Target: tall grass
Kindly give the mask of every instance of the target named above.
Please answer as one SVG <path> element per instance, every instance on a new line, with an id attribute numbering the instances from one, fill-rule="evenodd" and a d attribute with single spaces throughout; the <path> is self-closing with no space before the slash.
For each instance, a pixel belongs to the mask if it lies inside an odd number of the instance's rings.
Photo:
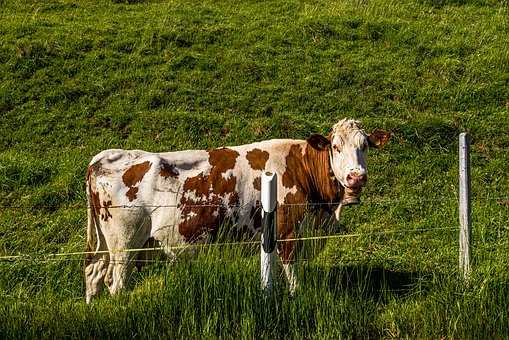
<path id="1" fill-rule="evenodd" d="M 106 292 L 90 305 L 85 304 L 83 294 L 82 260 L 79 256 L 61 259 L 37 257 L 1 263 L 0 290 L 1 294 L 0 315 L 1 320 L 0 335 L 6 338 L 41 337 L 45 338 L 64 337 L 214 337 L 270 338 L 288 336 L 299 338 L 411 337 L 434 337 L 473 338 L 507 335 L 507 277 L 504 260 L 492 259 L 491 250 L 476 240 L 474 251 L 474 274 L 468 285 L 462 281 L 457 268 L 458 250 L 456 229 L 435 230 L 429 226 L 416 226 L 417 230 L 408 229 L 396 234 L 390 230 L 366 231 L 358 230 L 358 236 L 327 240 L 305 240 L 297 242 L 296 264 L 299 287 L 295 295 L 289 295 L 283 273 L 279 269 L 273 294 L 266 296 L 260 288 L 259 244 L 242 244 L 210 245 L 191 247 L 178 254 L 178 261 L 155 260 L 131 275 L 129 289 L 119 296 L 111 297 Z M 303 238 L 325 234 L 323 230 L 314 230 L 311 216 L 301 225 Z M 492 219 L 492 233 L 503 228 L 503 219 Z M 400 209 L 416 203 L 391 202 Z M 349 235 L 343 224 L 336 235 Z M 502 236 L 498 240 L 498 246 L 507 245 Z M 482 205 L 485 211 L 494 206 L 490 203 Z M 443 219 L 446 228 L 455 222 Z M 358 215 L 348 220 L 366 218 Z M 480 239 L 476 231 L 474 240 Z M 227 235 L 220 242 L 228 241 Z"/>

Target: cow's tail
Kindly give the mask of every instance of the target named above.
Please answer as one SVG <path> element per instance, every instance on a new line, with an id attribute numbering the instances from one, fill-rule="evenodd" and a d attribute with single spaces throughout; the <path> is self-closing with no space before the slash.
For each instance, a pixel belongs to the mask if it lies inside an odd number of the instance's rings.
<path id="1" fill-rule="evenodd" d="M 86 188 L 87 200 L 87 227 L 86 264 L 90 263 L 93 257 L 96 255 L 100 248 L 100 235 L 98 219 L 97 212 L 96 214 L 97 207 L 94 206 L 94 202 L 91 197 L 92 193 L 91 182 L 93 179 L 90 169 L 87 175 L 87 184 Z"/>

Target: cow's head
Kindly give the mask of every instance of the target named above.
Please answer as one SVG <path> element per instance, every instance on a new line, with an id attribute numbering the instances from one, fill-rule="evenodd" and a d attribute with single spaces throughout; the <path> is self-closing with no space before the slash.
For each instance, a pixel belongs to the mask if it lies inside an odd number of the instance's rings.
<path id="1" fill-rule="evenodd" d="M 360 189 L 364 186 L 367 180 L 367 153 L 368 147 L 379 148 L 386 144 L 390 137 L 390 133 L 382 130 L 374 130 L 371 134 L 367 134 L 360 126 L 358 121 L 347 119 L 343 119 L 333 126 L 331 133 L 326 137 L 319 135 L 313 135 L 308 139 L 308 143 L 316 149 L 329 151 L 329 159 L 333 175 L 342 186 L 348 191 L 360 193 Z"/>

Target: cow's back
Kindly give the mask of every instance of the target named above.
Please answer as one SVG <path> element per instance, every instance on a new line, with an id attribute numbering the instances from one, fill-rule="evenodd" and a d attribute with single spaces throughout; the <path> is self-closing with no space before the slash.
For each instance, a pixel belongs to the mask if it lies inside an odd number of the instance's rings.
<path id="1" fill-rule="evenodd" d="M 237 228 L 255 231 L 260 227 L 260 204 L 261 174 L 266 168 L 276 172 L 282 178 L 286 171 L 288 154 L 297 147 L 300 151 L 303 141 L 289 140 L 270 140 L 246 145 L 208 150 L 191 150 L 163 153 L 152 153 L 136 150 L 106 150 L 95 156 L 90 163 L 88 175 L 89 198 L 102 223 L 117 223 L 119 228 L 134 227 L 128 224 L 145 224 L 144 228 L 150 235 L 166 244 L 171 245 L 186 241 L 195 241 L 206 236 L 215 236 L 219 226 L 226 219 L 230 219 Z M 283 201 L 285 196 L 297 189 L 280 185 L 279 200 Z"/>

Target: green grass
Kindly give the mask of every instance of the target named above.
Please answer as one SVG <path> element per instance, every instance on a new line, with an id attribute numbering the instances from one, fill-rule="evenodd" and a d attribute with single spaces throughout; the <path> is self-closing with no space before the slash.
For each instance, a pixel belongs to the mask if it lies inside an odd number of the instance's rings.
<path id="1" fill-rule="evenodd" d="M 304 138 L 315 131 L 325 133 L 341 117 L 360 118 L 368 130 L 382 128 L 393 130 L 394 137 L 384 150 L 369 152 L 370 181 L 363 194 L 364 205 L 346 209 L 338 233 L 371 235 L 307 243 L 299 251 L 298 271 L 302 290 L 293 298 L 280 286 L 275 297 L 264 300 L 259 289 L 257 250 L 223 249 L 185 257 L 177 264 L 154 264 L 133 275 L 131 291 L 114 299 L 105 295 L 90 306 L 85 306 L 81 258 L 58 262 L 30 260 L 0 263 L 0 338 L 80 337 L 87 338 L 140 337 L 347 338 L 365 337 L 454 338 L 504 338 L 509 336 L 508 228 L 509 209 L 494 198 L 509 196 L 509 5 L 507 1 L 481 0 L 201 1 L 0 1 L 0 255 L 83 251 L 86 219 L 84 181 L 87 164 L 93 155 L 106 148 L 131 148 L 160 151 L 233 145 L 271 138 Z M 472 133 L 473 217 L 473 278 L 467 287 L 457 280 L 457 230 L 418 231 L 422 229 L 457 228 L 457 135 L 464 130 Z"/>

